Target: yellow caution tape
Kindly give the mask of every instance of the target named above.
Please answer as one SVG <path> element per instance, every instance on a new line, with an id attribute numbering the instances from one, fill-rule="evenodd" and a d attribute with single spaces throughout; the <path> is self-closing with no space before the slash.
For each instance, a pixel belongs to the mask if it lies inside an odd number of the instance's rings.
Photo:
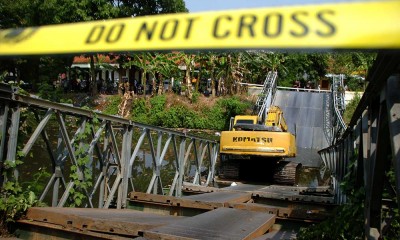
<path id="1" fill-rule="evenodd" d="M 57 25 L 20 29 L 9 29 L 0 31 L 0 56 L 15 55 L 54 54 L 100 52 L 139 51 L 196 49 L 305 49 L 400 49 L 400 1 L 390 1 L 364 2 L 265 8 L 189 14 L 173 14 L 130 18 Z"/>

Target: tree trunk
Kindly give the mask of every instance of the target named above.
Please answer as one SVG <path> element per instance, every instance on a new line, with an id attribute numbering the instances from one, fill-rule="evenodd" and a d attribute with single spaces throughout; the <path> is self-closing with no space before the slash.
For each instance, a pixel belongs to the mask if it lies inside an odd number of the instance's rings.
<path id="1" fill-rule="evenodd" d="M 215 97 L 216 95 L 215 83 L 214 74 L 214 67 L 211 71 L 211 87 L 212 97 Z"/>
<path id="2" fill-rule="evenodd" d="M 146 73 L 144 70 L 142 73 L 142 89 L 143 95 L 146 95 L 146 79 L 147 81 L 146 77 Z"/>
<path id="3" fill-rule="evenodd" d="M 91 78 L 90 85 L 90 92 L 92 96 L 96 96 L 98 93 L 96 77 L 96 71 L 94 61 L 94 55 L 90 55 L 90 74 Z"/>
<path id="4" fill-rule="evenodd" d="M 158 91 L 157 95 L 162 95 L 164 89 L 163 78 L 161 73 L 159 76 L 159 84 Z"/>
<path id="5" fill-rule="evenodd" d="M 199 88 L 199 86 L 201 78 L 201 74 L 202 66 L 200 65 L 202 65 L 200 61 L 199 75 L 198 73 L 198 75 L 195 87 L 196 92 L 198 92 Z"/>
<path id="6" fill-rule="evenodd" d="M 25 82 L 30 82 L 32 85 L 32 91 L 36 92 L 38 89 L 37 87 L 40 82 L 39 77 L 40 73 L 39 69 L 40 61 L 40 57 L 33 57 L 28 59 L 27 58 L 26 62 L 21 64 L 19 69 L 22 75 L 16 73 L 18 78 L 20 78 L 16 80 L 19 82 L 21 80 Z"/>
<path id="7" fill-rule="evenodd" d="M 189 99 L 193 98 L 192 97 L 191 84 L 190 72 L 190 68 L 191 67 L 187 66 L 186 71 L 186 79 L 187 85 L 186 94 Z"/>

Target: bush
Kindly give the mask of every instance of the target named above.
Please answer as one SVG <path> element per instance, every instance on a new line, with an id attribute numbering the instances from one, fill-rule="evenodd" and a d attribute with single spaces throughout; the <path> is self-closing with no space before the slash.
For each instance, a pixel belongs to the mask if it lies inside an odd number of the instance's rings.
<path id="1" fill-rule="evenodd" d="M 121 96 L 116 95 L 114 96 L 109 96 L 107 99 L 107 103 L 103 111 L 102 112 L 106 114 L 112 115 L 116 115 L 118 114 L 119 106 L 122 100 Z"/>
<path id="2" fill-rule="evenodd" d="M 13 223 L 22 216 L 23 216 L 29 207 L 36 206 L 40 204 L 37 199 L 35 194 L 31 189 L 36 187 L 28 186 L 23 187 L 14 176 L 14 171 L 18 165 L 22 164 L 22 161 L 18 160 L 14 161 L 8 161 L 8 160 L 4 162 L 3 176 L 8 180 L 5 182 L 0 190 L 0 214 L 1 234 L 7 234 L 11 223 Z M 33 183 L 33 186 L 37 185 L 40 179 L 35 177 L 38 181 Z M 22 155 L 19 151 L 18 156 Z"/>
<path id="3" fill-rule="evenodd" d="M 346 106 L 346 108 L 343 116 L 346 124 L 349 124 L 354 113 L 361 99 L 360 95 L 357 92 L 354 97 Z"/>
<path id="4" fill-rule="evenodd" d="M 201 94 L 200 93 L 195 91 L 194 93 L 193 91 L 191 102 L 193 103 L 197 103 L 199 98 Z"/>
<path id="5" fill-rule="evenodd" d="M 133 100 L 131 115 L 131 120 L 137 122 L 169 128 L 181 128 L 200 129 L 221 130 L 228 129 L 230 118 L 239 114 L 243 114 L 249 106 L 249 104 L 242 101 L 237 97 L 222 98 L 218 100 L 215 105 L 211 107 L 205 106 L 195 107 L 175 100 L 173 106 L 167 106 L 167 95 L 161 95 L 159 96 L 155 96 L 149 99 L 143 98 L 137 98 Z M 114 115 L 118 113 L 118 107 L 121 102 L 121 96 L 113 96 L 108 98 L 108 103 L 102 113 Z M 194 95 L 197 101 L 199 96 Z"/>
<path id="6" fill-rule="evenodd" d="M 148 106 L 147 107 L 146 99 L 144 98 L 137 98 L 139 99 L 135 99 L 132 105 L 131 118 L 134 121 L 148 124 L 149 122 L 148 114 L 150 110 Z"/>
<path id="7" fill-rule="evenodd" d="M 218 107 L 224 110 L 223 112 L 223 116 L 225 124 L 224 129 L 228 129 L 229 127 L 230 118 L 235 116 L 238 115 L 244 114 L 246 110 L 250 107 L 249 103 L 248 103 L 241 101 L 238 97 L 232 96 L 234 97 L 225 98 L 218 100 L 217 104 L 217 108 Z M 223 129 L 219 129 L 217 130 L 221 130 Z"/>
<path id="8" fill-rule="evenodd" d="M 38 95 L 43 99 L 44 99 L 55 102 L 60 102 L 62 94 L 62 92 L 59 88 L 55 89 L 54 88 L 52 85 L 45 83 L 43 83 L 39 86 L 38 91 Z"/>
<path id="9" fill-rule="evenodd" d="M 317 224 L 314 224 L 306 228 L 301 228 L 297 236 L 298 240 L 318 239 L 323 240 L 338 239 L 350 239 L 355 240 L 360 239 L 364 239 L 364 209 L 365 189 L 356 185 L 356 179 L 353 175 L 348 173 L 344 178 L 340 185 L 340 188 L 347 197 L 347 203 L 339 206 L 335 209 L 331 216 L 325 220 Z M 350 166 L 354 166 L 358 157 L 355 153 L 350 162 Z"/>

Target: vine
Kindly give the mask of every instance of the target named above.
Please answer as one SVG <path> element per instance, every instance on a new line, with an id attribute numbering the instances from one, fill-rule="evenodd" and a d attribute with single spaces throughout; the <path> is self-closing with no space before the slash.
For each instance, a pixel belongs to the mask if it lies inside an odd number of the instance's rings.
<path id="1" fill-rule="evenodd" d="M 85 200 L 87 200 L 86 195 L 89 189 L 89 188 L 93 186 L 92 179 L 92 173 L 91 169 L 89 165 L 91 160 L 88 153 L 90 145 L 84 141 L 89 138 L 92 132 L 91 131 L 92 125 L 94 128 L 98 125 L 99 121 L 96 114 L 89 123 L 85 124 L 85 127 L 83 131 L 77 135 L 76 140 L 73 146 L 75 150 L 74 154 L 78 165 L 72 165 L 71 168 L 70 178 L 74 181 L 74 187 L 70 191 L 72 197 L 74 201 L 69 206 L 74 207 L 81 206 Z"/>
<path id="2" fill-rule="evenodd" d="M 1 230 L 1 236 L 9 232 L 10 223 L 13 223 L 22 216 L 23 216 L 29 207 L 35 206 L 39 205 L 39 201 L 37 200 L 36 195 L 32 189 L 31 191 L 32 186 L 22 187 L 18 180 L 14 176 L 17 166 L 21 165 L 23 162 L 18 159 L 14 161 L 6 160 L 3 165 L 3 173 L 4 183 L 0 191 L 0 221 L 2 229 Z M 18 156 L 21 157 L 21 152 L 18 152 Z"/>

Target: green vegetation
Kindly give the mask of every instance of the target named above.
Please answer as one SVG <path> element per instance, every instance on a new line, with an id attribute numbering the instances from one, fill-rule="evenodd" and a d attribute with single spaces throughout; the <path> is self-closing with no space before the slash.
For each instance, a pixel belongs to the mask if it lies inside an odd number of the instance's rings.
<path id="1" fill-rule="evenodd" d="M 115 95 L 113 96 L 109 96 L 107 99 L 107 103 L 104 109 L 103 108 L 103 113 L 111 115 L 117 115 L 118 113 L 118 107 L 122 100 L 121 96 Z"/>
<path id="2" fill-rule="evenodd" d="M 395 239 L 399 237 L 400 235 L 400 209 L 399 209 L 395 207 L 389 207 L 391 208 L 386 208 L 382 209 L 382 219 L 384 219 L 387 224 L 385 228 L 384 229 L 384 239 L 386 240 Z M 386 172 L 386 176 L 388 177 L 390 186 L 395 186 L 396 182 L 396 178 L 395 173 L 393 166 Z M 390 199 L 393 203 L 397 203 L 397 199 L 395 195 L 392 191 L 393 188 L 389 189 L 385 189 L 383 193 L 383 198 L 386 199 Z"/>
<path id="3" fill-rule="evenodd" d="M 91 169 L 87 167 L 90 161 L 90 158 L 88 153 L 90 144 L 84 141 L 88 139 L 88 135 L 90 135 L 92 130 L 98 124 L 98 120 L 95 116 L 91 121 L 86 123 L 82 132 L 79 133 L 74 144 L 76 163 L 77 165 L 72 164 L 71 168 L 70 177 L 74 183 L 74 187 L 70 191 L 73 202 L 69 204 L 72 207 L 78 207 L 82 205 L 87 198 L 86 194 L 89 190 L 89 188 L 93 185 L 92 180 L 92 174 Z"/>
<path id="4" fill-rule="evenodd" d="M 171 1 L 157 0 L 146 1 L 140 0 L 83 0 L 78 2 L 74 0 L 40 1 L 22 0 L 8 1 L 10 0 L 0 0 L 0 29 L 29 27 L 36 26 L 55 24 L 79 22 L 127 17 L 151 15 L 165 13 L 186 12 L 188 11 L 183 0 L 169 0 Z M 22 80 L 32 84 L 32 90 L 36 92 L 39 86 L 45 83 L 52 84 L 53 81 L 57 79 L 59 73 L 68 72 L 72 63 L 73 56 L 44 57 L 42 56 L 33 56 L 8 59 L 0 59 L 0 73 L 7 72 L 12 72 L 17 75 L 17 81 Z M 92 68 L 90 74 L 94 80 L 95 71 L 93 61 L 97 55 L 86 55 L 92 59 L 91 64 Z M 90 82 L 90 88 L 92 94 L 97 92 L 96 80 Z"/>
<path id="5" fill-rule="evenodd" d="M 37 183 L 26 187 L 22 187 L 18 180 L 14 176 L 14 171 L 18 165 L 22 164 L 22 161 L 18 160 L 14 161 L 4 161 L 3 176 L 6 180 L 4 184 L 0 190 L 0 211 L 1 237 L 8 232 L 11 223 L 20 218 L 26 211 L 30 207 L 38 205 L 39 203 L 33 190 L 38 188 Z M 42 175 L 35 175 L 34 178 L 38 183 Z"/>
<path id="6" fill-rule="evenodd" d="M 340 186 L 342 191 L 347 197 L 347 203 L 338 206 L 328 219 L 318 224 L 314 224 L 309 227 L 301 229 L 297 236 L 297 240 L 306 240 L 310 239 L 325 240 L 329 240 L 333 239 L 338 240 L 350 240 L 365 239 L 364 226 L 365 189 L 362 187 L 364 183 L 356 182 L 357 179 L 354 174 L 350 171 L 345 177 Z M 380 239 L 397 239 L 400 234 L 400 215 L 397 207 L 390 207 L 392 208 L 382 208 L 382 219 L 384 219 L 387 225 L 381 232 L 382 235 Z M 396 206 L 396 195 L 393 193 L 392 186 L 395 186 L 394 170 L 392 168 L 386 171 L 386 175 L 389 176 L 389 183 L 383 186 L 383 198 L 392 200 L 394 205 Z M 357 161 L 357 154 L 355 154 L 349 166 L 349 169 L 354 169 Z M 390 162 L 390 157 L 386 160 Z"/>
<path id="7" fill-rule="evenodd" d="M 346 108 L 343 117 L 346 124 L 349 124 L 354 113 L 361 99 L 361 97 L 357 92 L 354 97 L 346 106 Z"/>
<path id="8" fill-rule="evenodd" d="M 38 95 L 43 99 L 45 99 L 54 102 L 60 102 L 62 97 L 62 92 L 60 88 L 54 89 L 55 88 L 51 85 L 45 82 L 46 83 L 41 84 L 38 89 Z"/>
<path id="9" fill-rule="evenodd" d="M 174 95 L 161 95 L 148 99 L 140 97 L 133 101 L 130 119 L 137 122 L 170 128 L 206 129 L 223 130 L 228 128 L 230 118 L 236 115 L 245 113 L 251 104 L 251 101 L 243 101 L 238 97 L 232 97 L 218 98 L 213 105 L 207 104 L 204 101 L 211 101 L 210 99 L 199 96 L 197 104 L 192 105 L 187 101 L 176 101 Z M 118 107 L 117 103 L 121 101 L 116 97 L 111 97 L 105 107 L 104 113 L 114 113 L 118 111 Z"/>
<path id="10" fill-rule="evenodd" d="M 301 229 L 297 236 L 297 240 L 306 240 L 310 239 L 327 240 L 333 239 L 342 240 L 350 239 L 355 240 L 360 239 L 364 239 L 364 208 L 365 190 L 363 187 L 357 186 L 356 179 L 353 175 L 349 173 L 345 177 L 340 186 L 343 192 L 348 198 L 348 202 L 336 208 L 331 217 L 324 221 L 318 224 L 314 224 L 309 227 Z M 349 168 L 353 167 L 357 160 L 357 154 L 355 154 Z"/>

